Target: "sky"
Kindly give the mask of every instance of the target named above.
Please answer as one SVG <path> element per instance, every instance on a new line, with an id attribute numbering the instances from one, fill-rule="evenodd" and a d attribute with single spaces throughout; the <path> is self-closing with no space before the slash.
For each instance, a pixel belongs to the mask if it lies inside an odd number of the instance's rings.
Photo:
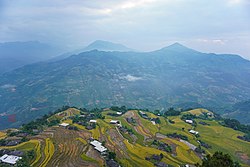
<path id="1" fill-rule="evenodd" d="M 142 51 L 149 51 L 158 49 L 177 42 L 202 52 L 227 53 L 238 54 L 250 60 L 250 0 L 211 0 L 207 1 L 203 0 L 0 0 L 0 42 L 21 41 L 39 41 L 60 47 L 69 50 L 79 49 L 96 40 L 105 40 L 123 44 L 131 48 Z"/>

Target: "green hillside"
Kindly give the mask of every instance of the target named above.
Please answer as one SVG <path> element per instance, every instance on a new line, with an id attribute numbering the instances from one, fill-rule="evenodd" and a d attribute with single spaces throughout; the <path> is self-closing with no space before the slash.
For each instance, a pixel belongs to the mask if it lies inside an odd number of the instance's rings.
<path id="1" fill-rule="evenodd" d="M 170 165 L 175 166 L 188 164 L 193 165 L 197 163 L 201 163 L 201 158 L 208 154 L 212 154 L 217 151 L 221 151 L 230 155 L 234 161 L 238 161 L 243 166 L 250 166 L 250 142 L 244 141 L 236 137 L 245 135 L 244 133 L 221 125 L 221 120 L 217 120 L 211 111 L 203 109 L 198 109 L 182 112 L 180 115 L 164 117 L 147 111 L 119 109 L 114 111 L 110 109 L 98 110 L 88 112 L 84 109 L 69 108 L 64 111 L 58 110 L 57 113 L 23 126 L 18 133 L 27 132 L 32 132 L 26 137 L 30 140 L 15 146 L 1 146 L 0 149 L 14 149 L 26 151 L 34 150 L 34 157 L 29 160 L 30 165 L 39 167 L 46 166 L 69 166 L 67 165 L 80 166 L 88 165 L 93 166 L 103 166 L 108 163 L 109 157 L 113 157 L 116 162 L 122 166 L 153 166 L 160 162 Z M 108 155 L 103 156 L 89 144 L 91 138 L 98 140 L 108 149 Z M 70 123 L 69 127 L 65 128 L 58 126 L 61 123 Z M 116 124 L 110 124 L 110 120 L 118 120 L 122 127 Z M 193 124 L 187 123 L 185 118 L 193 117 Z M 190 134 L 189 129 L 197 131 L 198 135 Z M 10 134 L 8 131 L 6 137 L 6 133 L 2 133 L 3 138 L 8 138 Z M 96 124 L 90 124 L 88 120 L 97 120 Z M 40 132 L 34 134 L 32 129 L 40 129 Z M 122 115 L 116 113 L 121 110 Z"/>
<path id="2" fill-rule="evenodd" d="M 4 128 L 17 127 L 39 117 L 64 105 L 89 108 L 113 106 L 114 105 L 124 105 L 132 108 L 165 109 L 172 107 L 179 107 L 185 109 L 190 106 L 194 108 L 201 107 L 208 108 L 220 113 L 227 112 L 227 109 L 237 102 L 244 101 L 250 99 L 250 90 L 249 86 L 250 80 L 250 61 L 244 59 L 236 55 L 221 55 L 201 53 L 176 43 L 168 47 L 152 52 L 130 52 L 102 51 L 94 50 L 70 56 L 64 59 L 55 61 L 43 62 L 29 65 L 4 74 L 0 75 L 0 115 L 0 128 Z M 242 116 L 246 114 L 240 114 L 239 121 L 244 120 L 244 123 L 249 123 L 249 119 Z M 8 122 L 8 116 L 16 114 L 16 121 Z"/>

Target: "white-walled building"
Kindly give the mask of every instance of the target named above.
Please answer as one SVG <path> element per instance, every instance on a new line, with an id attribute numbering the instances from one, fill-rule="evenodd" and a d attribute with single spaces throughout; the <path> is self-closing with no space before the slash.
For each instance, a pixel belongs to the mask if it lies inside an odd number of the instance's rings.
<path id="1" fill-rule="evenodd" d="M 199 134 L 199 132 L 192 130 L 190 130 L 188 131 L 192 134 L 196 134 L 195 135 Z"/>
<path id="2" fill-rule="evenodd" d="M 117 115 L 122 115 L 122 112 L 116 112 Z"/>
<path id="3" fill-rule="evenodd" d="M 112 120 L 111 119 L 110 124 L 119 124 L 119 120 Z"/>
<path id="4" fill-rule="evenodd" d="M 97 120 L 91 120 L 88 122 L 93 123 L 97 123 Z"/>
<path id="5" fill-rule="evenodd" d="M 60 124 L 58 125 L 65 128 L 69 126 L 69 124 L 67 123 L 62 123 Z"/>
<path id="6" fill-rule="evenodd" d="M 107 151 L 107 148 L 103 146 L 102 147 L 102 143 L 96 140 L 92 141 L 91 140 L 90 144 L 95 147 L 93 148 L 95 149 L 101 153 L 103 153 Z"/>
<path id="7" fill-rule="evenodd" d="M 186 123 L 193 124 L 193 120 L 185 120 Z"/>
<path id="8" fill-rule="evenodd" d="M 3 155 L 1 158 L 0 156 L 0 161 L 2 161 L 3 163 L 12 164 L 10 165 L 15 165 L 19 159 L 22 159 L 22 157 L 15 156 L 13 155 L 8 155 L 7 154 Z"/>

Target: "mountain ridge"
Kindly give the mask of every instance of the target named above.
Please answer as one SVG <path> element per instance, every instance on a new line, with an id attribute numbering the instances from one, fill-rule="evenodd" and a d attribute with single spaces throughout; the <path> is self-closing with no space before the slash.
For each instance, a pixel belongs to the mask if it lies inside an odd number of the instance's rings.
<path id="1" fill-rule="evenodd" d="M 143 107 L 152 108 L 167 108 L 173 106 L 179 106 L 179 104 L 191 103 L 197 106 L 203 106 L 221 112 L 235 103 L 249 99 L 250 90 L 249 86 L 250 80 L 250 62 L 244 59 L 236 62 L 232 62 L 225 56 L 213 55 L 197 52 L 183 56 L 178 52 L 124 52 L 109 52 L 92 50 L 57 61 L 51 62 L 44 62 L 26 66 L 22 68 L 1 75 L 0 80 L 0 103 L 1 107 L 0 112 L 9 114 L 15 113 L 20 120 L 19 124 L 25 119 L 35 118 L 65 104 L 73 106 L 93 108 L 94 107 L 103 107 L 113 105 L 124 105 L 139 108 Z"/>
<path id="2" fill-rule="evenodd" d="M 85 51 L 96 50 L 94 49 L 101 51 L 120 51 L 124 52 L 129 51 L 134 51 L 134 49 L 131 49 L 123 45 L 118 43 L 114 43 L 109 41 L 101 40 L 97 40 L 91 43 L 86 47 L 84 49 Z"/>
<path id="3" fill-rule="evenodd" d="M 47 44 L 36 41 L 28 41 L 24 42 L 19 41 L 15 42 L 10 42 L 0 43 L 0 74 L 6 72 L 16 69 L 25 65 L 47 60 L 62 53 L 62 50 L 58 48 L 51 46 Z"/>

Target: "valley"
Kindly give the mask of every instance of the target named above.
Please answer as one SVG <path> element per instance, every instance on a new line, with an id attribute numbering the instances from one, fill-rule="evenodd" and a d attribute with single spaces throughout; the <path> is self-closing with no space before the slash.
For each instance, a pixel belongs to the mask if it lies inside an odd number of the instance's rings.
<path id="1" fill-rule="evenodd" d="M 62 59 L 54 61 L 44 62 L 28 65 L 10 72 L 0 75 L 0 128 L 17 127 L 24 123 L 37 118 L 64 105 L 89 108 L 104 107 L 115 105 L 124 105 L 133 108 L 143 108 L 165 110 L 170 107 L 182 108 L 182 109 L 203 107 L 232 118 L 238 118 L 242 123 L 249 124 L 249 119 L 241 114 L 234 114 L 235 111 L 242 112 L 233 107 L 235 104 L 247 101 L 250 97 L 250 90 L 249 86 L 250 80 L 250 62 L 236 55 L 221 55 L 202 53 L 186 47 L 180 44 L 176 43 L 162 49 L 150 52 L 139 52 L 129 51 L 125 52 L 111 51 L 102 51 L 96 50 L 88 51 Z M 15 115 L 16 121 L 12 122 L 8 121 L 8 116 Z M 249 111 L 248 109 L 243 111 L 244 113 Z"/>

